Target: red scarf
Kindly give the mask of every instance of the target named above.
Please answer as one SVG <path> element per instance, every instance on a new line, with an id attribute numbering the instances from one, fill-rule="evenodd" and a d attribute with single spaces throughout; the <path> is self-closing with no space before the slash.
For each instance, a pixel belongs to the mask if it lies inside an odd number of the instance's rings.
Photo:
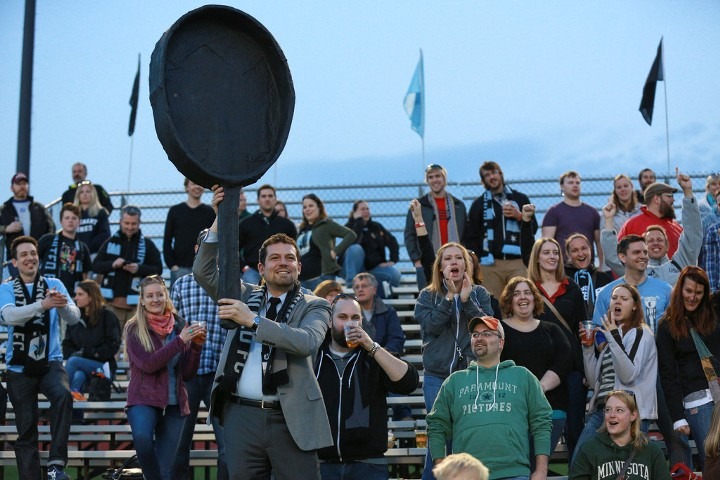
<path id="1" fill-rule="evenodd" d="M 146 311 L 146 317 L 149 327 L 162 338 L 164 338 L 173 331 L 175 321 L 171 311 L 169 311 L 162 315 L 154 314 Z"/>

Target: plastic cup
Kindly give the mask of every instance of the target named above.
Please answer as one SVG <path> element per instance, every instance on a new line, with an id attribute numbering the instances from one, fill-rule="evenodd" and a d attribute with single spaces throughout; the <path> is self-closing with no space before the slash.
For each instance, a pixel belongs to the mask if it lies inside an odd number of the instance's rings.
<path id="1" fill-rule="evenodd" d="M 207 332 L 202 333 L 204 334 L 196 335 L 192 340 L 195 344 L 202 345 L 206 340 Z M 204 321 L 201 321 L 197 322 L 192 324 L 192 325 L 199 328 L 204 330 L 206 327 L 206 322 Z"/>
<path id="2" fill-rule="evenodd" d="M 358 341 L 352 341 L 348 339 L 348 335 L 350 334 L 350 330 L 354 328 L 359 326 L 359 322 L 356 320 L 348 320 L 344 325 L 344 330 L 346 343 L 349 348 L 354 348 L 358 345 Z"/>
<path id="3" fill-rule="evenodd" d="M 594 324 L 592 320 L 587 320 L 582 322 L 583 327 L 585 330 L 585 335 L 586 339 L 590 340 L 592 337 L 594 328 Z"/>

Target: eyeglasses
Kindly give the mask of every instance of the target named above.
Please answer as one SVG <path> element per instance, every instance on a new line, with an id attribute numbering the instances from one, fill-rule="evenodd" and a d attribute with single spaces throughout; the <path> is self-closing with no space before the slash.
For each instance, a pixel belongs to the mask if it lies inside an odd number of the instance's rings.
<path id="1" fill-rule="evenodd" d="M 497 332 L 486 330 L 485 331 L 479 332 L 474 332 L 470 333 L 471 339 L 475 340 L 481 337 L 487 339 L 489 339 L 493 337 L 493 336 L 497 336 L 498 338 L 502 338 L 501 335 Z"/>
<path id="2" fill-rule="evenodd" d="M 333 307 L 339 300 L 347 299 L 350 299 L 356 301 L 358 301 L 357 297 L 353 294 L 349 293 L 341 293 L 337 295 L 336 295 L 332 303 Z"/>
<path id="3" fill-rule="evenodd" d="M 672 198 L 674 198 L 674 194 L 672 193 L 662 193 L 661 195 L 665 197 Z"/>
<path id="4" fill-rule="evenodd" d="M 430 164 L 426 167 L 425 171 L 426 173 L 432 170 L 434 170 L 438 169 L 442 170 L 443 168 L 441 165 L 437 164 Z"/>

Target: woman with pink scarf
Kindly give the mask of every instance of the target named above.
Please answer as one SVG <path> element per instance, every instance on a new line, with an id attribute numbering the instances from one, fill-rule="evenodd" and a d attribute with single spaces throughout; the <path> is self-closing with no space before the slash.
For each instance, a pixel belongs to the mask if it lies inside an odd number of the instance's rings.
<path id="1" fill-rule="evenodd" d="M 127 414 L 139 463 L 147 480 L 171 480 L 172 459 L 175 458 L 185 416 L 189 414 L 188 399 L 184 381 L 193 377 L 198 370 L 200 354 L 206 335 L 206 327 L 197 324 L 191 325 L 177 315 L 171 302 L 163 278 L 154 274 L 140 281 L 140 301 L 137 306 L 136 315 L 128 321 L 124 331 L 126 352 L 130 367 L 130 379 L 128 390 Z"/>

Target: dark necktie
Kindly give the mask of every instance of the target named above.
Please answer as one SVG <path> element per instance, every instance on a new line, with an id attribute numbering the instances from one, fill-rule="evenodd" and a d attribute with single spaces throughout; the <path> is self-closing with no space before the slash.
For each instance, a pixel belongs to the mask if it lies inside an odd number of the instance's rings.
<path id="1" fill-rule="evenodd" d="M 275 320 L 277 316 L 278 310 L 278 306 L 281 302 L 280 298 L 274 297 L 270 297 L 269 300 L 270 305 L 266 313 L 265 317 L 271 320 Z"/>
<path id="2" fill-rule="evenodd" d="M 270 379 L 271 369 L 268 363 L 271 359 L 271 347 L 262 343 L 263 377 L 263 394 L 274 394 L 276 390 L 271 385 Z M 278 313 L 278 306 L 281 302 L 280 298 L 274 297 L 269 297 L 269 306 L 265 315 L 265 318 L 275 321 Z"/>

